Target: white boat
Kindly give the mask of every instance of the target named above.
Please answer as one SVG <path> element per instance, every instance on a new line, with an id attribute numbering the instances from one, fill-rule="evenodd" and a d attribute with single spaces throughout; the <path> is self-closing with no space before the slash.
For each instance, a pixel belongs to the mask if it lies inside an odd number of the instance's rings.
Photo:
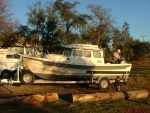
<path id="1" fill-rule="evenodd" d="M 33 74 L 43 79 L 50 80 L 57 80 L 61 81 L 66 80 L 79 80 L 77 81 L 84 80 L 95 80 L 99 82 L 103 80 L 107 82 L 109 84 L 111 80 L 115 80 L 118 75 L 123 80 L 127 80 L 128 77 L 130 72 L 131 68 L 132 65 L 128 63 L 115 64 L 107 63 L 104 62 L 104 50 L 95 45 L 81 44 L 70 44 L 68 45 L 64 45 L 60 47 L 58 53 L 60 54 L 48 54 L 43 57 L 44 58 L 39 57 L 35 57 L 28 55 L 22 55 L 23 59 L 23 61 L 26 65 L 31 71 L 33 73 L 31 78 L 29 72 L 28 74 L 24 74 L 23 73 L 22 82 L 26 83 L 30 83 L 35 81 L 34 80 Z M 100 84 L 100 87 L 105 88 L 101 86 Z"/>

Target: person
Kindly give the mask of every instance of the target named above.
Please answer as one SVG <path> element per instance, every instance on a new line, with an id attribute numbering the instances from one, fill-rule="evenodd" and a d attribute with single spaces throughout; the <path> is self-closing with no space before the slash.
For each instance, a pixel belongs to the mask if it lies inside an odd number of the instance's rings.
<path id="1" fill-rule="evenodd" d="M 120 63 L 122 60 L 120 56 L 121 52 L 120 48 L 119 50 L 118 48 L 117 51 L 113 53 L 113 58 L 112 59 L 113 63 Z"/>
<path id="2" fill-rule="evenodd" d="M 120 76 L 117 76 L 115 80 L 114 87 L 115 85 L 116 91 L 121 91 L 121 87 Z"/>

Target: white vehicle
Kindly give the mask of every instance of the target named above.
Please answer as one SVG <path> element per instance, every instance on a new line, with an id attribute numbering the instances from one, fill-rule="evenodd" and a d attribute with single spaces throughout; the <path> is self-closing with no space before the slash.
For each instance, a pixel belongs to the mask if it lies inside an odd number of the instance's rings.
<path id="1" fill-rule="evenodd" d="M 22 60 L 19 54 L 19 51 L 15 50 L 1 49 L 0 50 L 0 78 L 3 79 L 8 79 L 13 78 L 13 80 L 16 76 L 18 68 L 21 68 L 22 66 Z"/>
<path id="2" fill-rule="evenodd" d="M 76 80 L 76 83 L 80 83 L 82 81 L 88 81 L 88 83 L 97 83 L 99 87 L 99 88 L 104 89 L 108 88 L 110 82 L 114 81 L 118 75 L 124 83 L 125 82 L 126 82 L 128 78 L 130 70 L 132 65 L 127 63 L 116 64 L 106 63 L 104 61 L 104 50 L 95 45 L 81 44 L 70 44 L 68 45 L 64 45 L 59 48 L 59 54 L 47 54 L 45 57 L 41 58 L 28 55 L 25 54 L 21 55 L 23 59 L 23 61 L 31 72 L 27 72 L 23 74 L 20 77 L 21 82 L 25 84 L 30 84 L 35 83 L 35 76 L 36 76 L 43 79 L 44 80 L 48 83 L 50 83 L 49 79 L 50 80 L 57 84 L 57 81 L 63 82 L 64 81 L 72 81 Z"/>

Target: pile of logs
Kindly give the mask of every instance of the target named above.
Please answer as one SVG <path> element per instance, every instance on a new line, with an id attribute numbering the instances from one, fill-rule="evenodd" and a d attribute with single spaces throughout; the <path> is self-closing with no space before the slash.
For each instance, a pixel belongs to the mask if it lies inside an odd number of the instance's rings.
<path id="1" fill-rule="evenodd" d="M 129 91 L 115 92 L 98 93 L 86 94 L 73 94 L 72 97 L 72 101 L 75 102 L 83 102 L 100 101 L 117 100 L 122 99 L 127 99 L 132 100 L 136 99 L 147 98 L 148 96 L 148 92 L 145 90 L 137 90 L 133 91 Z M 53 102 L 59 100 L 59 97 L 57 93 L 50 93 L 43 95 L 38 94 L 38 95 L 22 96 L 18 96 L 10 98 L 6 98 L 0 99 L 0 104 L 15 103 L 21 103 L 38 104 L 44 102 Z"/>

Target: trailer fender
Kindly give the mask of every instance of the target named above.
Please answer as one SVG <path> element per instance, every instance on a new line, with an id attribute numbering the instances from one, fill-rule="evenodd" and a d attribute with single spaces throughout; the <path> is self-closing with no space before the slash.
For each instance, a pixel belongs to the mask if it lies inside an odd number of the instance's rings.
<path id="1" fill-rule="evenodd" d="M 12 76 L 10 71 L 8 70 L 3 70 L 0 76 L 0 78 L 5 79 L 10 79 L 11 77 Z"/>

